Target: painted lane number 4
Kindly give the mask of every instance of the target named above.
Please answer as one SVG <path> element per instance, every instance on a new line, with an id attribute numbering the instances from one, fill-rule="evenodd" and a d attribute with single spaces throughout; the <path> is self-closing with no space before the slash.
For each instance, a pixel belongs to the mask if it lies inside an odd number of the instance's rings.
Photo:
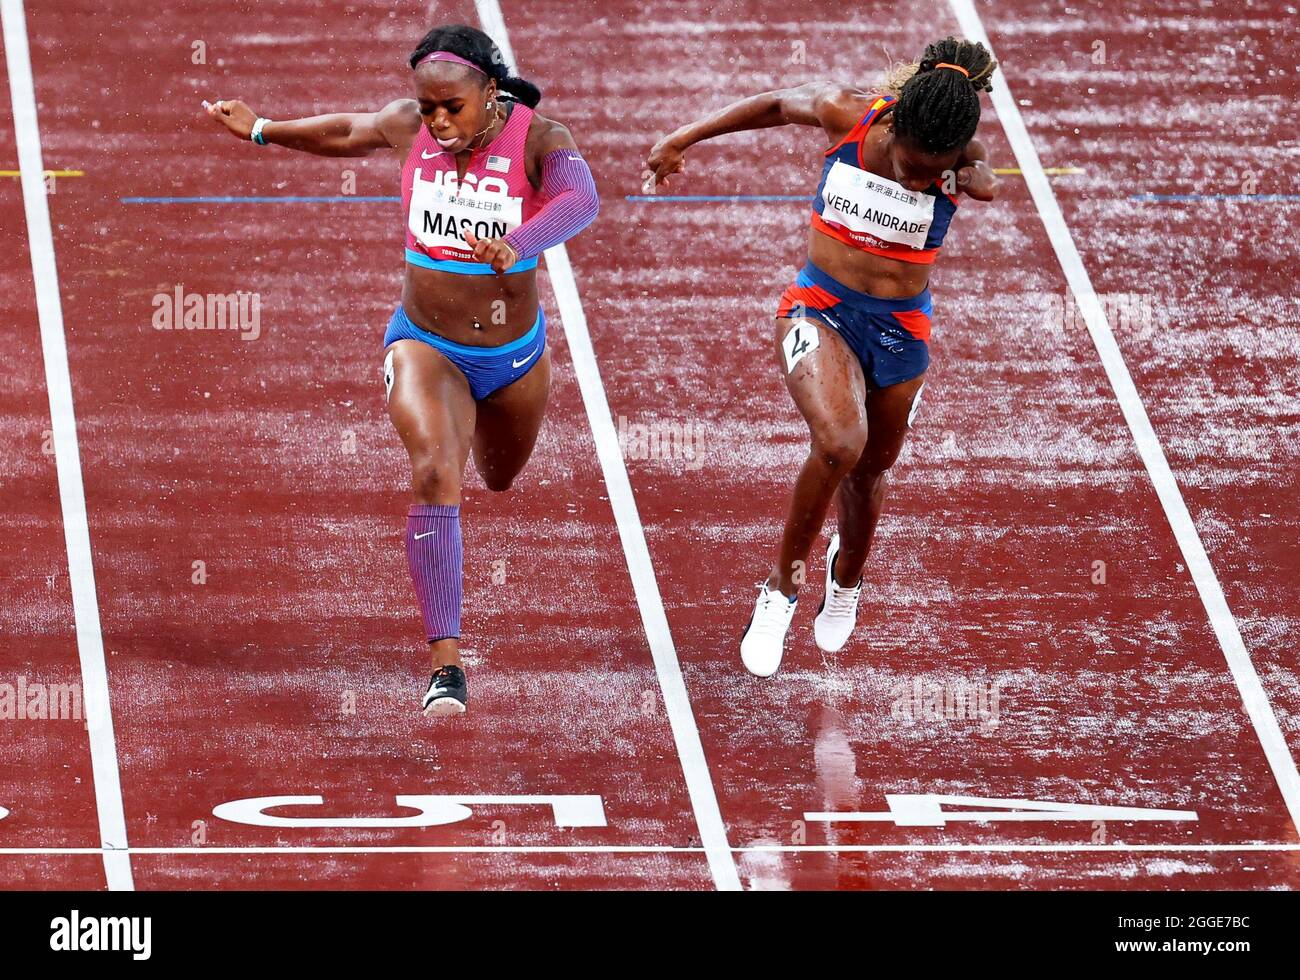
<path id="1" fill-rule="evenodd" d="M 947 822 L 963 822 L 1114 821 L 1197 821 L 1196 811 L 1154 809 L 1011 799 L 1000 799 L 930 794 L 886 794 L 888 812 L 805 812 L 804 820 L 820 822 L 891 822 L 900 827 L 945 826 Z M 966 808 L 945 810 L 945 806 Z"/>

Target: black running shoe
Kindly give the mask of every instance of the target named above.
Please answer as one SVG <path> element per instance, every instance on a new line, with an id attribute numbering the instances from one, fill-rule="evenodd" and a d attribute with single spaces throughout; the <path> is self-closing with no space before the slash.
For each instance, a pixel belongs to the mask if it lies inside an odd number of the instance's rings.
<path id="1" fill-rule="evenodd" d="M 454 665 L 445 665 L 437 668 L 432 675 L 428 690 L 424 696 L 422 709 L 425 717 L 444 716 L 464 713 L 466 709 L 467 693 L 466 677 L 462 669 Z"/>

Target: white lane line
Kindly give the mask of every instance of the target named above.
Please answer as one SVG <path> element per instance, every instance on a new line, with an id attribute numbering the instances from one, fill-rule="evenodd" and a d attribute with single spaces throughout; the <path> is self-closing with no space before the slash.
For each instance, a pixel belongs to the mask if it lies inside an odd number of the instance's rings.
<path id="1" fill-rule="evenodd" d="M 993 77 L 992 101 L 1080 310 L 1184 558 L 1295 827 L 1300 833 L 1300 777 L 1222 590 L 1111 329 L 1010 90 L 1001 69 Z M 993 49 L 972 0 L 948 0 L 965 36 Z"/>
<path id="2" fill-rule="evenodd" d="M 728 848 L 732 854 L 763 853 L 1155 853 L 1179 852 L 1194 853 L 1281 853 L 1300 852 L 1300 843 L 1194 844 L 1009 844 L 946 844 L 820 845 L 754 845 Z M 706 854 L 706 848 L 694 846 L 651 845 L 531 846 L 379 846 L 287 846 L 182 847 L 131 847 L 129 853 L 142 855 L 265 854 L 342 854 L 346 853 L 389 854 L 474 853 L 495 854 L 519 853 L 576 854 Z M 0 848 L 0 855 L 36 855 L 57 856 L 98 855 L 104 852 L 98 848 Z"/>
<path id="3" fill-rule="evenodd" d="M 699 832 L 716 887 L 721 890 L 739 890 L 741 886 L 683 677 L 650 556 L 596 360 L 581 300 L 564 244 L 545 251 L 546 265 L 556 298 L 582 396 L 653 659 Z M 483 30 L 495 40 L 509 66 L 516 65 L 498 0 L 475 0 Z"/>
<path id="4" fill-rule="evenodd" d="M 53 442 L 82 677 L 82 699 L 90 743 L 93 779 L 107 884 L 110 890 L 132 890 L 133 884 L 96 591 L 56 262 L 43 174 L 42 154 L 23 0 L 0 0 L 0 13 L 10 85 L 19 163 L 53 433 Z"/>

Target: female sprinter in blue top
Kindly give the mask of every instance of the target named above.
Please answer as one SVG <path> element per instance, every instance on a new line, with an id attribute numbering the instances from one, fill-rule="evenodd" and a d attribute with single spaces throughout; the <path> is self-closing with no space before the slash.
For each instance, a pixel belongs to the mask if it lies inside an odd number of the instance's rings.
<path id="1" fill-rule="evenodd" d="M 753 96 L 679 128 L 655 145 L 646 165 L 659 185 L 683 170 L 683 153 L 694 144 L 726 133 L 791 124 L 820 127 L 830 142 L 813 205 L 807 263 L 781 299 L 776 316 L 774 351 L 789 392 L 811 430 L 811 450 L 797 478 L 775 566 L 763 587 L 740 646 L 743 664 L 757 676 L 771 676 L 778 669 L 809 553 L 834 497 L 838 499 L 838 529 L 827 550 L 824 597 L 813 627 L 819 648 L 836 652 L 846 643 L 854 627 L 864 565 L 881 511 L 887 472 L 896 459 L 915 411 L 929 362 L 930 314 L 929 274 L 962 194 L 983 202 L 994 199 L 997 183 L 975 134 L 980 117 L 980 91 L 990 89 L 995 63 L 983 45 L 949 38 L 929 46 L 918 63 L 895 69 L 881 94 L 825 81 Z"/>

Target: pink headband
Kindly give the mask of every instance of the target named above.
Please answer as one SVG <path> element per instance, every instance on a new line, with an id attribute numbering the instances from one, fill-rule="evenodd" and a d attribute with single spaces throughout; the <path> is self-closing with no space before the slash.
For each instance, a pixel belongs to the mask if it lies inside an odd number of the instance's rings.
<path id="1" fill-rule="evenodd" d="M 483 74 L 487 74 L 480 67 L 465 59 L 450 52 L 444 51 L 436 51 L 427 55 L 418 61 L 416 67 L 431 62 L 442 61 L 460 64 L 471 68 Z"/>

